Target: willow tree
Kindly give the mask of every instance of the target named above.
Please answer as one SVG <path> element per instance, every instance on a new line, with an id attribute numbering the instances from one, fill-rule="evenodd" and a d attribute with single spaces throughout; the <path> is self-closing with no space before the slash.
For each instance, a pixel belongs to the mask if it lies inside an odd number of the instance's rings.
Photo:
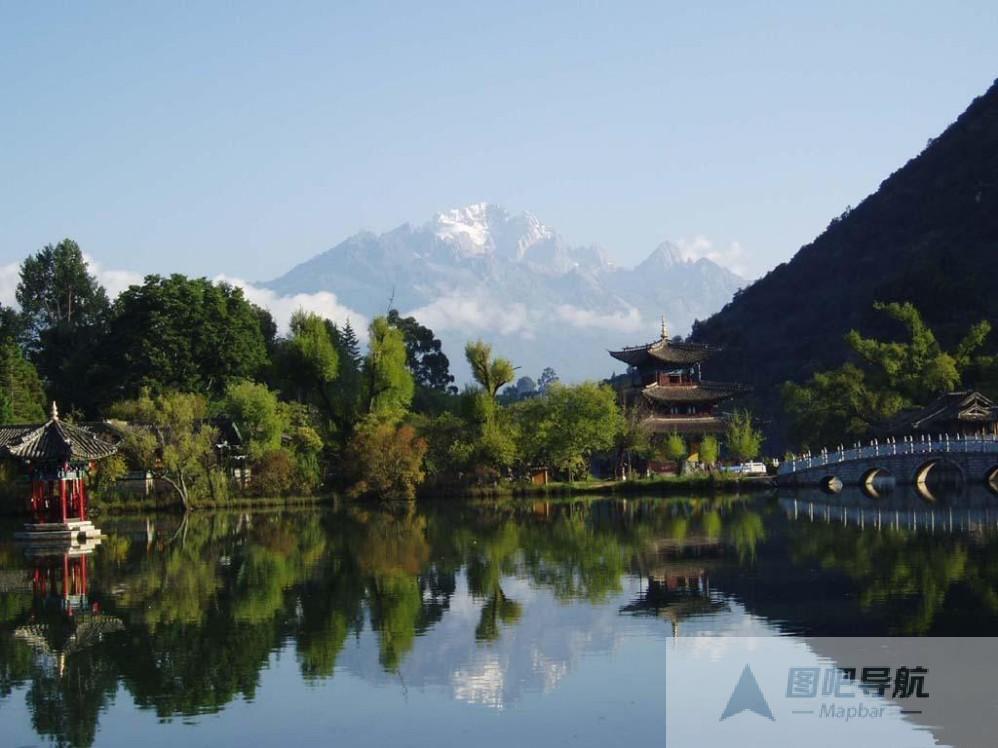
<path id="1" fill-rule="evenodd" d="M 369 350 L 362 369 L 365 392 L 366 409 L 369 414 L 397 420 L 405 414 L 412 400 L 415 388 L 413 376 L 407 365 L 407 352 L 403 333 L 382 316 L 374 319 L 369 327 Z"/>

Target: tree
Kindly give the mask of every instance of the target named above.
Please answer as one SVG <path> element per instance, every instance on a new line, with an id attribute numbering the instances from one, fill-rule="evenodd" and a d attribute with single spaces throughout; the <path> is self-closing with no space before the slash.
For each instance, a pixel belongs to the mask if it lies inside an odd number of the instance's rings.
<path id="1" fill-rule="evenodd" d="M 40 251 L 24 260 L 20 269 L 20 280 L 16 293 L 31 339 L 36 346 L 45 332 L 58 328 L 73 330 L 94 326 L 103 322 L 110 306 L 106 293 L 89 270 L 88 264 L 78 244 L 70 239 L 65 239 L 57 245 L 47 245 Z"/>
<path id="2" fill-rule="evenodd" d="M 397 310 L 391 309 L 388 315 L 388 323 L 401 331 L 404 336 L 407 355 L 407 363 L 413 375 L 416 386 L 448 393 L 456 394 L 457 390 L 453 385 L 454 378 L 449 369 L 449 358 L 443 353 L 441 341 L 435 337 L 431 329 L 422 325 L 413 317 L 402 317 Z"/>
<path id="3" fill-rule="evenodd" d="M 544 395 L 526 400 L 512 407 L 517 423 L 518 446 L 521 457 L 530 464 L 548 464 L 566 473 L 571 482 L 577 473 L 585 468 L 594 453 L 612 450 L 625 425 L 613 388 L 589 382 L 573 386 L 553 385 Z"/>
<path id="4" fill-rule="evenodd" d="M 370 495 L 389 501 L 414 499 L 418 487 L 426 477 L 422 463 L 427 451 L 427 443 L 417 435 L 415 429 L 408 425 L 399 426 L 375 417 L 368 417 L 356 430 L 350 448 L 351 462 L 358 478 L 351 490 L 352 494 L 359 496 Z"/>
<path id="5" fill-rule="evenodd" d="M 688 451 L 687 445 L 683 437 L 676 432 L 668 434 L 662 444 L 661 451 L 662 455 L 667 459 L 677 463 L 681 463 L 687 455 Z"/>
<path id="6" fill-rule="evenodd" d="M 854 330 L 846 336 L 846 341 L 859 361 L 859 365 L 849 362 L 836 369 L 816 373 L 803 385 L 787 381 L 782 388 L 784 409 L 788 417 L 791 437 L 800 445 L 812 446 L 831 445 L 860 438 L 886 423 L 904 408 L 926 404 L 939 394 L 957 388 L 968 371 L 986 372 L 994 369 L 994 359 L 979 354 L 992 328 L 987 320 L 974 324 L 952 352 L 944 351 L 933 333 L 924 323 L 917 309 L 910 303 L 877 304 L 875 308 L 901 324 L 908 340 L 886 342 L 864 337 Z"/>
<path id="7" fill-rule="evenodd" d="M 46 383 L 50 393 L 67 411 L 78 408 L 88 410 L 93 409 L 95 343 L 101 339 L 105 331 L 109 310 L 109 302 L 105 291 L 91 273 L 81 250 L 74 241 L 67 239 L 54 246 L 48 245 L 22 262 L 16 296 L 22 312 L 19 332 L 29 357 Z"/>
<path id="8" fill-rule="evenodd" d="M 713 467 L 718 461 L 720 452 L 718 439 L 713 435 L 709 434 L 704 436 L 699 449 L 700 462 L 705 466 L 709 468 Z"/>
<path id="9" fill-rule="evenodd" d="M 240 288 L 202 278 L 190 279 L 181 275 L 161 276 L 149 275 L 142 285 L 130 286 L 115 302 L 109 333 L 101 353 L 104 369 L 101 376 L 107 383 L 104 401 L 133 398 L 144 388 L 157 392 L 176 390 L 220 396 L 231 381 L 256 378 L 268 364 L 267 342 L 261 327 L 260 310 L 248 301 Z"/>
<path id="10" fill-rule="evenodd" d="M 135 467 L 148 470 L 172 487 L 185 510 L 192 509 L 194 497 L 212 488 L 211 473 L 215 468 L 215 446 L 218 435 L 216 430 L 207 423 L 208 407 L 207 400 L 201 395 L 190 393 L 166 392 L 153 395 L 145 389 L 136 399 L 115 404 L 110 410 L 113 416 L 124 421 L 122 428 L 124 435 L 121 448 Z"/>
<path id="11" fill-rule="evenodd" d="M 276 394 L 262 384 L 242 380 L 230 384 L 220 405 L 222 413 L 231 418 L 238 428 L 246 441 L 249 457 L 254 461 L 259 460 L 264 454 L 281 449 L 282 437 L 290 426 L 288 414 L 278 399 Z"/>
<path id="12" fill-rule="evenodd" d="M 733 413 L 728 422 L 726 430 L 726 447 L 734 459 L 740 462 L 752 460 L 760 454 L 763 438 L 762 434 L 754 426 L 751 414 L 743 409 Z"/>
<path id="13" fill-rule="evenodd" d="M 490 398 L 494 400 L 499 390 L 505 385 L 512 381 L 514 377 L 514 367 L 507 358 L 492 358 L 492 346 L 481 340 L 466 344 L 465 355 L 475 381 L 483 388 Z"/>
<path id="14" fill-rule="evenodd" d="M 34 366 L 24 358 L 20 350 L 12 340 L 0 341 L 0 423 L 37 423 L 45 420 L 46 400 L 41 381 Z"/>
<path id="15" fill-rule="evenodd" d="M 391 325 L 385 317 L 377 317 L 370 324 L 369 351 L 363 365 L 364 397 L 368 413 L 377 414 L 389 419 L 400 419 L 408 409 L 414 395 L 414 379 L 407 366 L 407 356 L 403 334 L 399 329 Z"/>
<path id="16" fill-rule="evenodd" d="M 538 381 L 538 389 L 542 392 L 546 391 L 553 384 L 560 381 L 558 376 L 554 369 L 550 367 L 546 367 L 541 374 Z"/>

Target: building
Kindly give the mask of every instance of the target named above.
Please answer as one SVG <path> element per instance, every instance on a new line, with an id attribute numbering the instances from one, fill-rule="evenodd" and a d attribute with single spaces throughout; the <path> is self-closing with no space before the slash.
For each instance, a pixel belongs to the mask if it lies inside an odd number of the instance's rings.
<path id="1" fill-rule="evenodd" d="M 30 481 L 30 492 L 26 499 L 33 520 L 22 535 L 26 540 L 53 541 L 100 534 L 87 519 L 87 500 L 85 477 L 95 462 L 116 453 L 117 446 L 101 439 L 89 430 L 60 420 L 57 408 L 53 402 L 50 420 L 40 425 L 0 425 L 0 456 L 9 457 L 22 465 Z"/>
<path id="2" fill-rule="evenodd" d="M 744 385 L 709 381 L 702 378 L 702 366 L 717 349 L 707 345 L 683 342 L 677 339 L 670 340 L 663 322 L 660 340 L 645 345 L 610 351 L 610 356 L 628 365 L 628 374 L 614 379 L 623 405 L 627 410 L 637 409 L 643 421 L 653 434 L 678 433 L 687 437 L 690 444 L 691 459 L 695 459 L 695 447 L 704 435 L 721 433 L 727 424 L 717 407 L 722 403 L 749 390 Z"/>
<path id="3" fill-rule="evenodd" d="M 998 408 L 993 401 L 981 393 L 972 390 L 945 393 L 925 407 L 906 409 L 897 414 L 884 431 L 886 435 L 941 434 L 970 436 L 979 435 L 998 435 Z"/>

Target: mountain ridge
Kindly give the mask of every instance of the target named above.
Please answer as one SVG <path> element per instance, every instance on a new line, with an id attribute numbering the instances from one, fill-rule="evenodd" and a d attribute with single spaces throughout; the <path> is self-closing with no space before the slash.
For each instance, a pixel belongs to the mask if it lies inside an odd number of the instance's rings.
<path id="1" fill-rule="evenodd" d="M 437 213 L 425 224 L 406 223 L 382 233 L 359 232 L 263 285 L 284 295 L 330 291 L 340 302 L 367 318 L 384 312 L 390 300 L 405 315 L 411 314 L 438 332 L 452 361 L 459 364 L 465 341 L 481 336 L 536 376 L 544 366 L 553 366 L 567 379 L 602 377 L 612 374 L 612 362 L 602 354 L 605 349 L 655 336 L 663 314 L 675 332 L 688 332 L 694 320 L 717 310 L 746 280 L 707 258 L 689 259 L 673 243 L 661 242 L 644 261 L 631 268 L 614 264 L 597 244 L 574 246 L 528 211 L 513 215 L 496 204 L 482 202 Z"/>

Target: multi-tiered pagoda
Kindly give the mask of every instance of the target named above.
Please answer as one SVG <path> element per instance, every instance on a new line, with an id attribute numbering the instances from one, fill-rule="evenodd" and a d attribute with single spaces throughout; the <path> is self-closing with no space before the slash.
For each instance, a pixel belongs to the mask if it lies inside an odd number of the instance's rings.
<path id="1" fill-rule="evenodd" d="M 611 356 L 628 365 L 628 374 L 615 379 L 624 407 L 642 412 L 644 422 L 654 434 L 677 433 L 690 436 L 693 441 L 706 434 L 719 433 L 725 429 L 725 420 L 716 408 L 721 403 L 748 390 L 744 385 L 709 381 L 702 378 L 702 365 L 717 349 L 706 345 L 670 340 L 664 322 L 660 339 L 646 345 L 610 351 Z"/>

